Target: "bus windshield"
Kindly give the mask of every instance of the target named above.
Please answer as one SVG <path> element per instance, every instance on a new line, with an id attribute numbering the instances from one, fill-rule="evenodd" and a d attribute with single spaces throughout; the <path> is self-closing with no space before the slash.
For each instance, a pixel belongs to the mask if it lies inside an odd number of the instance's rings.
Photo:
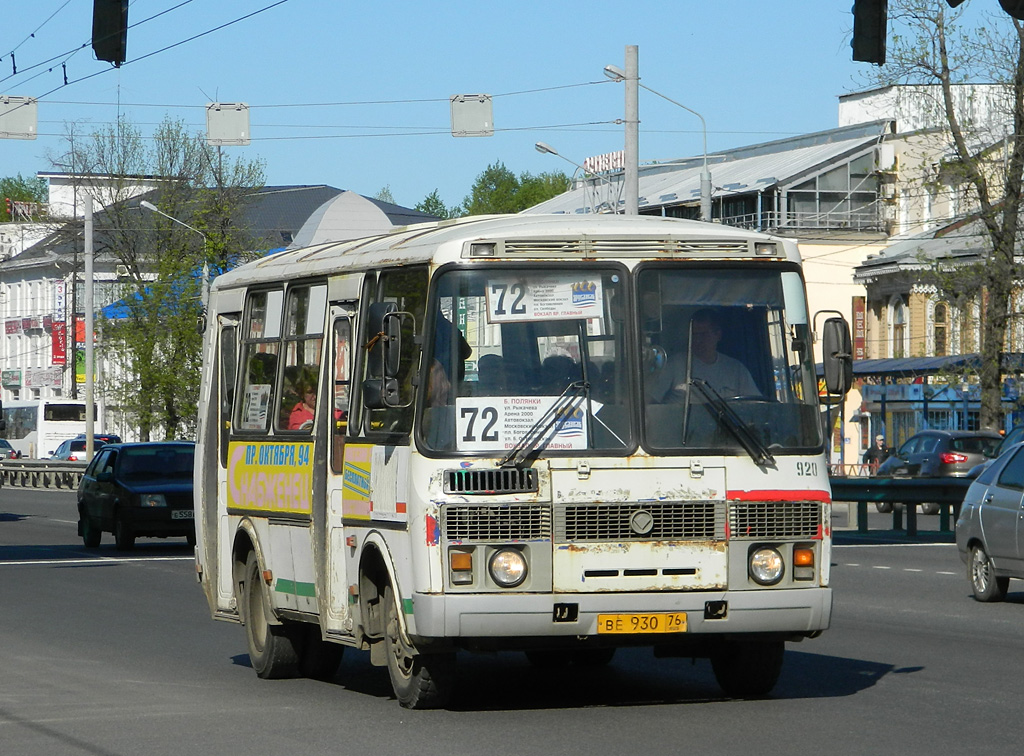
<path id="1" fill-rule="evenodd" d="M 641 443 L 651 454 L 711 453 L 752 455 L 760 462 L 780 453 L 806 453 L 822 444 L 808 321 L 798 272 L 738 267 L 697 268 L 674 263 L 642 265 L 635 274 L 612 263 L 580 266 L 490 266 L 485 270 L 452 269 L 439 274 L 432 304 L 433 337 L 425 341 L 425 390 L 420 391 L 421 443 L 437 453 L 503 454 L 520 451 L 569 454 L 584 450 L 627 455 Z"/>

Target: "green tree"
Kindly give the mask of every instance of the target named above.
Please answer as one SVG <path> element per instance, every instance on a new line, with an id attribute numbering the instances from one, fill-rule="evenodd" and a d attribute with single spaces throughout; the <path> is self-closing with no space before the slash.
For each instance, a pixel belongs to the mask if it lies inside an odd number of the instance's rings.
<path id="1" fill-rule="evenodd" d="M 98 196 L 103 209 L 95 218 L 95 255 L 110 255 L 128 271 L 109 299 L 120 299 L 119 316 L 101 322 L 103 338 L 100 348 L 112 365 L 101 386 L 111 410 L 121 413 L 138 428 L 140 437 L 194 438 L 201 362 L 201 338 L 195 326 L 202 309 L 202 271 L 205 264 L 215 272 L 238 264 L 257 243 L 245 234 L 241 216 L 246 203 L 263 184 L 263 166 L 258 162 L 224 159 L 222 154 L 207 145 L 203 133 L 190 133 L 182 122 L 165 118 L 148 142 L 134 125 L 124 120 L 85 137 L 69 132 L 67 151 L 54 160 L 55 167 L 73 176 L 83 189 Z M 196 230 L 140 207 L 137 198 L 141 187 L 154 180 L 158 186 L 149 198 L 161 211 Z M 101 184 L 93 176 L 107 177 Z M 97 301 L 98 308 L 110 302 Z"/>
<path id="2" fill-rule="evenodd" d="M 47 186 L 44 179 L 37 177 L 27 179 L 18 174 L 17 176 L 0 178 L 0 199 L 4 200 L 9 199 L 15 202 L 33 203 L 38 210 L 32 216 L 33 220 L 37 219 L 47 201 Z M 0 222 L 8 222 L 14 220 L 8 210 L 6 200 L 0 204 Z"/>
<path id="3" fill-rule="evenodd" d="M 390 185 L 386 185 L 380 189 L 374 197 L 376 200 L 393 204 L 395 204 L 395 201 L 390 189 Z"/>
<path id="4" fill-rule="evenodd" d="M 489 166 L 478 176 L 471 189 L 471 193 L 463 201 L 462 210 L 465 215 L 475 215 L 497 213 L 516 213 L 565 191 L 568 184 L 568 178 L 562 172 L 544 173 L 534 177 L 526 171 L 518 177 L 499 161 Z"/>
<path id="5" fill-rule="evenodd" d="M 415 209 L 419 211 L 436 217 L 443 220 L 459 217 L 461 216 L 461 211 L 459 206 L 447 207 L 441 198 L 437 189 L 435 189 L 421 201 L 415 205 Z"/>
<path id="6" fill-rule="evenodd" d="M 984 261 L 972 266 L 960 266 L 954 274 L 948 264 L 935 276 L 953 302 L 965 291 L 976 292 L 982 313 L 980 354 L 981 424 L 984 428 L 1002 428 L 1003 420 L 1001 396 L 1001 354 L 1012 312 L 1011 297 L 1022 276 L 1014 257 L 1018 242 L 1024 172 L 1024 23 L 1002 14 L 989 15 L 986 26 L 968 29 L 963 22 L 964 7 L 951 11 L 944 0 L 889 0 L 890 37 L 886 65 L 877 70 L 875 84 L 929 84 L 935 86 L 937 110 L 944 116 L 949 157 L 942 165 L 943 184 L 958 185 L 966 191 L 965 200 L 976 208 L 974 215 L 990 248 Z M 1007 132 L 996 135 L 985 132 L 956 100 L 955 85 L 974 81 L 1005 85 L 1004 115 Z"/>

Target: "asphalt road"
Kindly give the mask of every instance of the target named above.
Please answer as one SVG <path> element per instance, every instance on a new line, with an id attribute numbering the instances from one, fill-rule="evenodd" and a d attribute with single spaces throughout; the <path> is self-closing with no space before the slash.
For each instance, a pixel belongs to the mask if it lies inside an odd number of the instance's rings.
<path id="1" fill-rule="evenodd" d="M 141 539 L 129 557 L 116 552 L 108 535 L 99 550 L 85 551 L 75 529 L 74 494 L 0 489 L 0 754 L 7 756 L 63 754 L 361 754 L 573 754 L 602 755 L 790 753 L 930 755 L 974 751 L 990 755 L 1020 754 L 1018 716 L 1024 688 L 1021 672 L 1024 583 L 1013 582 L 1007 603 L 986 605 L 973 601 L 954 545 L 837 545 L 832 563 L 835 600 L 832 628 L 817 640 L 789 645 L 783 673 L 771 699 L 740 702 L 722 698 L 706 660 L 656 659 L 646 650 L 621 651 L 607 669 L 546 671 L 531 667 L 520 654 L 460 655 L 460 690 L 450 710 L 421 712 L 401 709 L 391 696 L 386 670 L 371 667 L 365 654 L 348 651 L 334 682 L 259 680 L 249 666 L 242 628 L 210 620 L 185 540 Z"/>

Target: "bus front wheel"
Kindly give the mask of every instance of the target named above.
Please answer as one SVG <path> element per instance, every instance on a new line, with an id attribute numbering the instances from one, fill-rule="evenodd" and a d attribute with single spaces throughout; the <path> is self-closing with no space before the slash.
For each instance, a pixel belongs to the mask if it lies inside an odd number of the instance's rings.
<path id="1" fill-rule="evenodd" d="M 242 591 L 245 608 L 244 620 L 251 664 L 259 677 L 265 679 L 277 679 L 293 677 L 298 675 L 299 655 L 296 641 L 298 636 L 292 625 L 276 625 L 269 622 L 261 582 L 261 573 L 255 551 L 249 553 L 246 564 Z"/>
<path id="2" fill-rule="evenodd" d="M 773 689 L 781 672 L 784 654 L 784 641 L 779 640 L 771 641 L 725 641 L 711 654 L 711 663 L 717 682 L 727 695 L 734 698 L 747 698 L 765 696 Z"/>
<path id="3" fill-rule="evenodd" d="M 439 708 L 445 706 L 450 698 L 454 682 L 455 668 L 455 653 L 417 654 L 407 643 L 401 632 L 400 610 L 393 590 L 389 584 L 385 589 L 384 597 L 385 613 L 385 636 L 383 641 L 386 645 L 388 671 L 396 697 L 402 707 L 413 709 Z"/>

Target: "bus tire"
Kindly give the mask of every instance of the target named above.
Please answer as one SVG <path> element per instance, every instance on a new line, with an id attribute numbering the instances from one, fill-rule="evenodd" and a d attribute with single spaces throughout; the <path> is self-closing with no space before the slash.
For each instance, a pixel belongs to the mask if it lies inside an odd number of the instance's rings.
<path id="1" fill-rule="evenodd" d="M 122 551 L 129 551 L 133 549 L 135 544 L 135 536 L 130 527 L 121 517 L 117 516 L 115 520 L 114 530 L 115 544 L 116 549 Z"/>
<path id="2" fill-rule="evenodd" d="M 774 687 L 781 672 L 784 655 L 784 641 L 780 640 L 770 641 L 726 641 L 721 643 L 711 655 L 712 667 L 717 681 L 727 696 L 734 698 L 756 698 L 769 694 Z"/>
<path id="3" fill-rule="evenodd" d="M 245 606 L 244 622 L 251 665 L 259 677 L 265 679 L 280 679 L 298 676 L 299 654 L 297 627 L 289 624 L 276 625 L 269 623 L 257 554 L 253 551 L 248 554 L 242 588 L 242 600 Z"/>
<path id="4" fill-rule="evenodd" d="M 87 548 L 97 548 L 101 543 L 102 532 L 98 525 L 92 518 L 82 515 L 82 521 L 81 530 L 84 546 Z"/>
<path id="5" fill-rule="evenodd" d="M 449 702 L 454 683 L 455 669 L 455 653 L 417 654 L 414 649 L 410 648 L 402 636 L 399 608 L 393 589 L 389 584 L 384 592 L 385 616 L 385 636 L 383 641 L 386 645 L 387 665 L 394 692 L 399 703 L 403 708 L 418 709 L 441 708 Z"/>

